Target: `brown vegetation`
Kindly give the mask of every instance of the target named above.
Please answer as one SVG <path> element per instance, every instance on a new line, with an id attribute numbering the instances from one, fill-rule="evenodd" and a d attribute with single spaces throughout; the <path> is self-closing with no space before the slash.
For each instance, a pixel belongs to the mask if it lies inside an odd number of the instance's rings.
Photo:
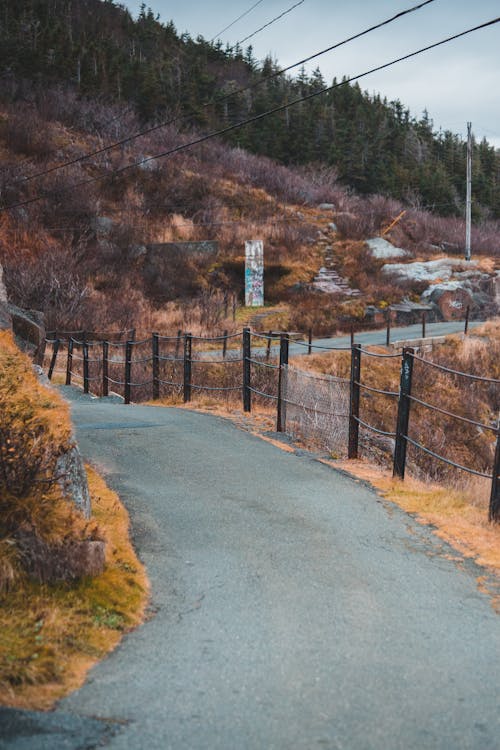
<path id="1" fill-rule="evenodd" d="M 72 444 L 69 408 L 58 394 L 40 385 L 33 371 L 29 359 L 18 350 L 9 332 L 1 332 L 0 337 L 0 591 L 10 589 L 30 575 L 42 580 L 52 577 L 71 577 L 72 571 L 79 569 L 85 551 L 81 543 L 98 539 L 98 530 L 94 522 L 88 522 L 64 497 L 58 474 L 58 460 Z"/>
<path id="2" fill-rule="evenodd" d="M 25 708 L 48 709 L 61 697 L 82 684 L 88 671 L 95 663 L 116 646 L 124 634 L 142 621 L 148 596 L 148 583 L 144 568 L 137 558 L 130 542 L 128 516 L 115 493 L 111 492 L 100 477 L 89 468 L 89 483 L 95 520 L 106 541 L 106 570 L 94 579 L 85 578 L 77 582 L 42 585 L 27 580 L 6 593 L 0 593 L 0 704 Z"/>
<path id="3" fill-rule="evenodd" d="M 369 256 L 361 241 L 386 229 L 405 207 L 400 202 L 380 196 L 361 198 L 340 186 L 332 168 L 293 169 L 214 140 L 176 156 L 152 161 L 121 173 L 119 178 L 107 178 L 113 169 L 124 167 L 150 153 L 161 152 L 186 142 L 188 137 L 171 126 L 151 133 L 129 144 L 27 182 L 24 178 L 102 146 L 105 142 L 138 129 L 132 110 L 79 99 L 71 91 L 51 90 L 27 104 L 11 104 L 1 113 L 0 148 L 9 167 L 0 175 L 0 189 L 7 204 L 44 194 L 46 199 L 2 214 L 0 221 L 0 257 L 12 302 L 24 307 L 43 310 L 49 329 L 107 330 L 134 326 L 138 330 L 175 334 L 175 326 L 189 328 L 189 318 L 199 320 L 199 333 L 217 333 L 220 316 L 204 314 L 204 298 L 236 292 L 241 305 L 244 291 L 243 269 L 245 240 L 258 237 L 264 241 L 266 256 L 265 298 L 271 303 L 289 302 L 292 316 L 286 323 L 293 329 L 330 333 L 362 318 L 365 304 L 391 303 L 408 294 L 418 296 L 420 289 L 391 284 L 379 273 L 382 264 Z M 387 237 L 425 259 L 443 250 L 453 254 L 462 251 L 463 221 L 435 216 L 417 207 L 409 208 Z M 363 292 L 362 304 L 311 293 L 308 286 L 323 262 L 318 233 L 333 219 L 343 240 L 334 244 L 339 273 Z M 167 273 L 147 275 L 142 248 L 149 243 L 215 239 L 220 249 L 215 261 L 208 263 L 197 259 L 173 258 Z M 498 224 L 484 221 L 473 229 L 474 252 L 495 256 L 499 250 Z M 45 150 L 36 146 L 40 133 L 49 134 Z M 335 207 L 326 214 L 316 207 L 326 201 Z M 168 324 L 174 310 L 174 329 L 162 327 Z M 99 182 L 79 185 L 96 176 Z"/>

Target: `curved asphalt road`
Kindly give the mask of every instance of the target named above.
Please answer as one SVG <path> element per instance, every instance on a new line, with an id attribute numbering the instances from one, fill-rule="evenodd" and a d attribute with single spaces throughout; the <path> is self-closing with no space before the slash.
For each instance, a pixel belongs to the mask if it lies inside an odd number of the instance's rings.
<path id="1" fill-rule="evenodd" d="M 4 713 L 5 738 L 1 748 L 87 748 L 104 745 L 115 750 L 497 750 L 500 745 L 500 620 L 475 583 L 480 571 L 470 562 L 453 562 L 444 555 L 450 551 L 408 516 L 379 498 L 372 490 L 315 461 L 309 454 L 289 454 L 237 428 L 227 421 L 185 410 L 119 405 L 73 395 L 74 418 L 83 454 L 101 467 L 130 510 L 136 547 L 151 576 L 154 617 L 126 638 L 110 657 L 93 669 L 85 686 L 63 701 L 55 713 L 22 731 L 22 718 Z"/>
<path id="2" fill-rule="evenodd" d="M 464 332 L 464 321 L 448 321 L 448 322 L 426 323 L 426 338 L 439 337 Z M 390 334 L 390 343 L 422 339 L 422 324 L 413 324 L 406 326 L 392 327 Z M 362 331 L 355 333 L 355 343 L 366 345 L 386 345 L 386 327 L 373 331 Z M 314 339 L 314 345 L 321 346 L 351 347 L 350 334 L 331 338 Z M 290 353 L 294 355 L 306 353 L 304 345 L 290 343 Z M 469 330 L 482 325 L 484 321 L 469 322 Z"/>

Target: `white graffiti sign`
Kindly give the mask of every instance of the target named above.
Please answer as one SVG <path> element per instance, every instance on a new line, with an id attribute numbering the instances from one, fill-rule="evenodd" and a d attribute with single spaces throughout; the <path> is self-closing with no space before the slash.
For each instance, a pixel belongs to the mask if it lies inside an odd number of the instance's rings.
<path id="1" fill-rule="evenodd" d="M 245 256 L 246 260 L 245 267 L 245 305 L 251 307 L 264 306 L 264 265 L 263 242 L 259 240 L 254 240 L 245 242 Z"/>

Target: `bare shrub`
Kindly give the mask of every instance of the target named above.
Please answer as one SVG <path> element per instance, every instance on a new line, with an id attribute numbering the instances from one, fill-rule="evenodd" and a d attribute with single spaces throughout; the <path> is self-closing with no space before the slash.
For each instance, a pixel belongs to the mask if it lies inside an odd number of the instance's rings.
<path id="1" fill-rule="evenodd" d="M 88 292 L 87 285 L 76 258 L 71 253 L 57 245 L 47 242 L 41 253 L 33 255 L 32 248 L 17 248 L 1 255 L 4 267 L 6 284 L 11 301 L 25 309 L 39 309 L 45 314 L 48 329 L 66 327 L 79 317 L 85 315 L 85 303 Z"/>
<path id="2" fill-rule="evenodd" d="M 335 214 L 335 220 L 338 230 L 343 238 L 357 240 L 366 239 L 379 234 L 395 219 L 402 209 L 402 205 L 398 201 L 377 195 L 363 199 L 351 197 L 348 211 Z"/>
<path id="3" fill-rule="evenodd" d="M 79 185 L 85 178 L 85 174 L 79 166 L 70 168 L 52 173 L 45 177 L 43 185 L 43 192 L 45 199 L 39 208 L 41 220 L 47 228 L 73 228 L 88 227 L 91 219 L 95 216 L 99 198 L 97 186 L 93 184 L 87 185 Z"/>
<path id="4" fill-rule="evenodd" d="M 465 220 L 457 217 L 443 217 L 427 211 L 411 210 L 407 211 L 401 222 L 391 232 L 391 239 L 400 240 L 400 242 L 422 254 L 429 255 L 438 251 L 443 251 L 449 254 L 463 255 L 465 245 Z M 500 221 L 483 221 L 478 224 L 472 224 L 471 241 L 473 253 L 496 256 L 500 254 Z"/>
<path id="5" fill-rule="evenodd" d="M 361 240 L 373 236 L 375 229 L 373 218 L 369 212 L 361 214 L 349 212 L 337 213 L 335 217 L 335 222 L 338 230 L 342 238 L 346 239 Z"/>
<path id="6" fill-rule="evenodd" d="M 0 132 L 8 149 L 15 153 L 38 159 L 49 158 L 55 152 L 55 144 L 50 123 L 42 119 L 34 107 L 26 104 L 18 105 L 9 112 L 7 118 L 2 124 Z"/>

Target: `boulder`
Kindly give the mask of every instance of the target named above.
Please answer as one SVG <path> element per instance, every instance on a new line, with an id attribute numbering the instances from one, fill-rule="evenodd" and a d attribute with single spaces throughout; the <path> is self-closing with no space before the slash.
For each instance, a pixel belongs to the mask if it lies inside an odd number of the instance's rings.
<path id="1" fill-rule="evenodd" d="M 96 216 L 91 222 L 92 229 L 96 232 L 96 234 L 101 236 L 110 234 L 114 227 L 114 223 L 112 219 L 108 217 L 104 216 Z"/>
<path id="2" fill-rule="evenodd" d="M 43 583 L 50 583 L 98 575 L 103 572 L 105 565 L 105 542 L 100 540 L 93 540 L 71 541 L 56 545 L 52 545 L 40 539 L 32 532 L 21 530 L 16 535 L 17 540 L 24 566 L 30 576 Z"/>
<path id="3" fill-rule="evenodd" d="M 146 256 L 148 251 L 146 245 L 133 245 L 128 248 L 127 252 L 127 256 L 130 261 L 138 261 Z"/>
<path id="4" fill-rule="evenodd" d="M 60 456 L 56 465 L 56 474 L 59 478 L 59 483 L 65 498 L 74 504 L 86 518 L 90 518 L 91 512 L 91 502 L 86 473 L 78 446 L 74 442 L 67 452 Z"/>
<path id="5" fill-rule="evenodd" d="M 500 313 L 500 271 L 496 271 L 496 275 L 492 281 L 493 289 L 493 295 L 496 307 L 497 314 Z"/>
<path id="6" fill-rule="evenodd" d="M 466 288 L 460 281 L 451 281 L 446 283 L 435 284 L 425 291 L 421 296 L 422 301 L 434 303 L 438 308 L 444 320 L 463 319 L 466 308 L 474 306 L 474 298 L 471 290 Z"/>
<path id="7" fill-rule="evenodd" d="M 45 348 L 45 343 L 46 333 L 43 313 L 32 310 L 24 310 L 10 303 L 8 307 L 12 320 L 12 328 L 19 346 L 22 350 L 30 353 L 33 357 L 34 361 L 40 363 L 43 359 L 43 355 Z"/>
<path id="8" fill-rule="evenodd" d="M 447 281 L 451 279 L 454 274 L 464 269 L 469 272 L 473 271 L 477 275 L 483 275 L 475 268 L 477 261 L 471 261 L 466 264 L 463 260 L 452 258 L 444 258 L 425 262 L 399 263 L 395 263 L 385 264 L 382 268 L 382 273 L 392 275 L 401 280 L 434 282 L 432 281 Z"/>
<path id="9" fill-rule="evenodd" d="M 382 237 L 377 237 L 366 240 L 368 246 L 373 257 L 380 259 L 386 259 L 403 257 L 411 255 L 408 251 L 401 248 L 396 247 Z"/>
<path id="10" fill-rule="evenodd" d="M 10 329 L 12 325 L 12 321 L 10 313 L 8 309 L 8 305 L 6 289 L 4 284 L 3 277 L 3 269 L 0 264 L 0 330 Z"/>

